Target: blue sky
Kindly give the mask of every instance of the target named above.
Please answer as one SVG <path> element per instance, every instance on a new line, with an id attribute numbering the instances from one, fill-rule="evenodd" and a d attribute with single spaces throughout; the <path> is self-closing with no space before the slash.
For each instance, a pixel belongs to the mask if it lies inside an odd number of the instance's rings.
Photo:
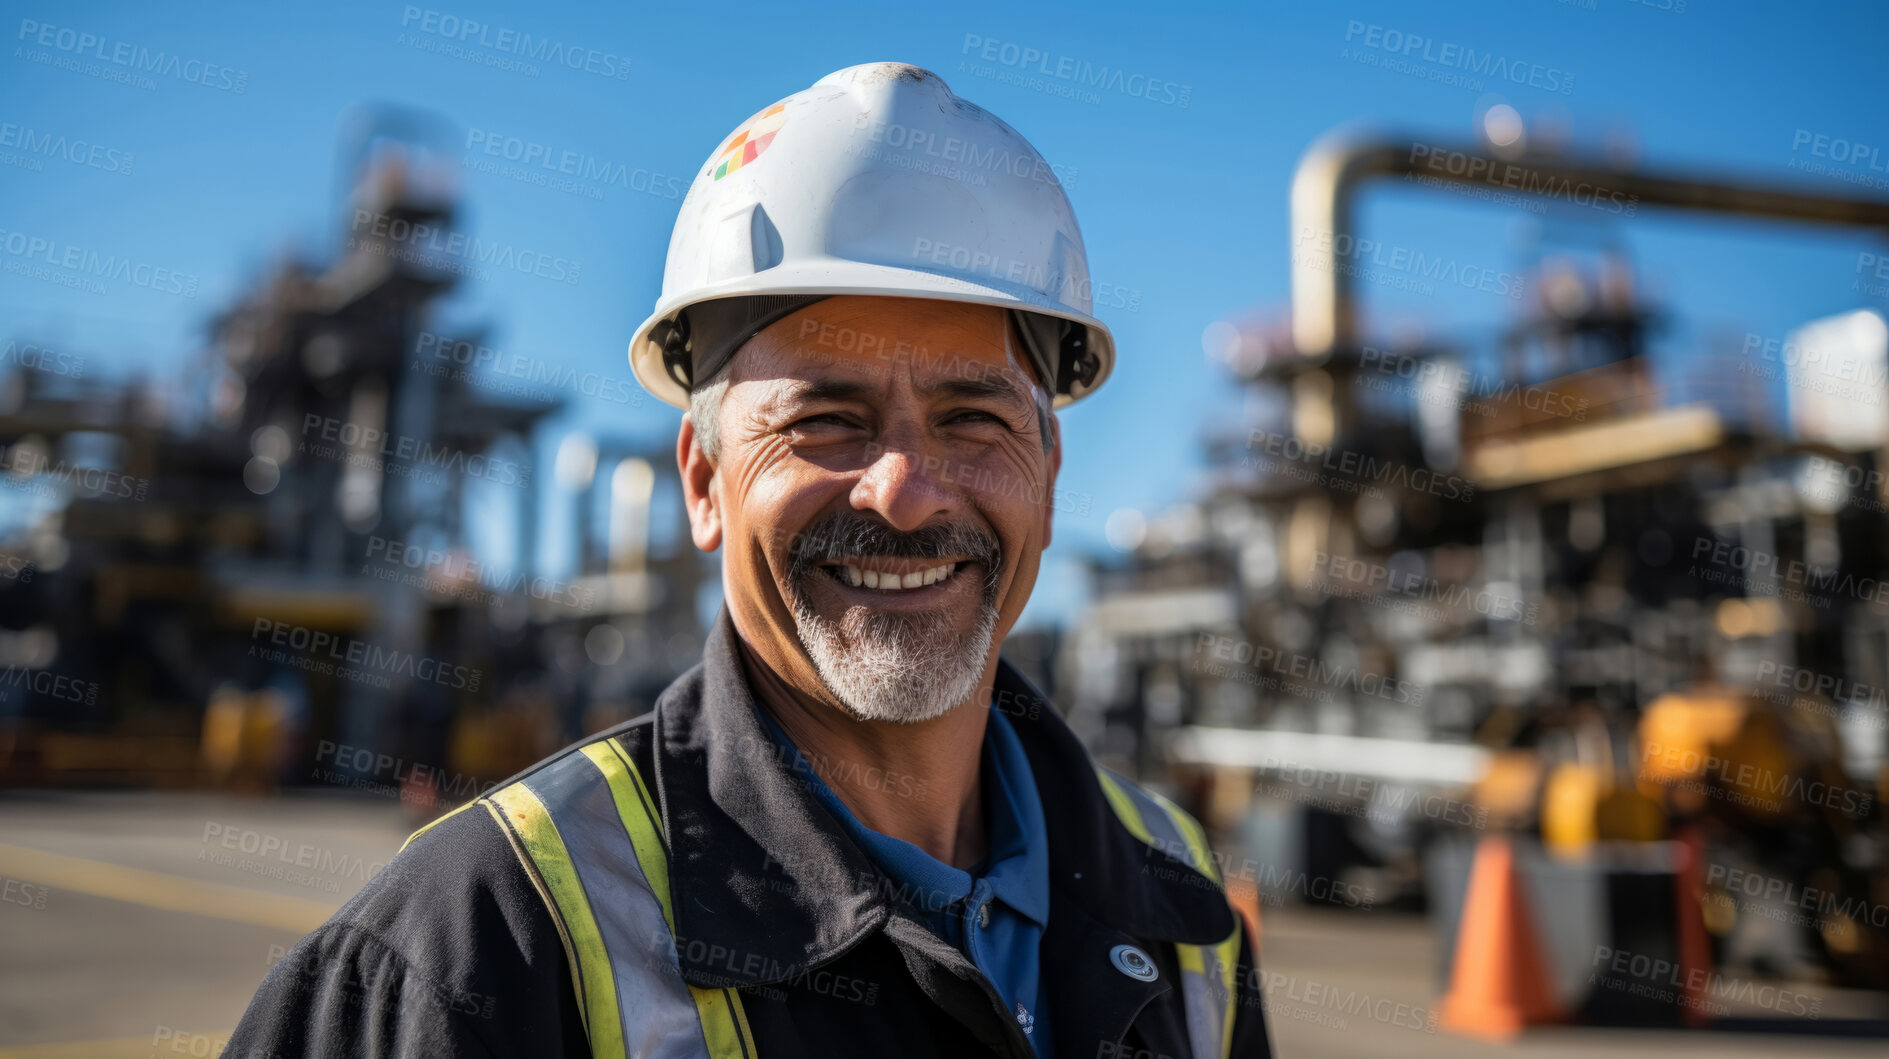
<path id="1" fill-rule="evenodd" d="M 128 174 L 63 159 L 0 166 L 0 228 L 121 255 L 198 279 L 194 298 L 112 281 L 102 295 L 0 271 L 0 341 L 29 339 L 78 351 L 96 373 L 176 376 L 201 347 L 204 323 L 284 251 L 333 245 L 337 121 L 355 103 L 380 100 L 438 112 L 460 138 L 475 129 L 589 154 L 684 186 L 719 140 L 753 112 L 845 65 L 891 59 L 925 66 L 1023 132 L 1053 163 L 1076 172 L 1070 188 L 1098 280 L 1141 293 L 1136 312 L 1104 312 L 1121 352 L 1110 386 L 1066 414 L 1063 488 L 1089 511 L 1062 519 L 1035 615 L 1064 613 L 1075 587 L 1059 561 L 1105 550 L 1103 523 L 1119 507 L 1152 513 L 1197 491 L 1202 426 L 1240 422 L 1242 397 L 1201 346 L 1202 329 L 1225 316 L 1283 314 L 1293 234 L 1285 208 L 1294 162 L 1319 134 L 1352 121 L 1466 140 L 1479 109 L 1506 101 L 1531 125 L 1557 123 L 1583 144 L 1630 141 L 1648 164 L 1867 191 L 1791 170 L 1800 131 L 1881 146 L 1884 153 L 1838 167 L 1883 182 L 1889 165 L 1888 78 L 1880 51 L 1889 23 L 1880 4 L 1771 6 L 1705 0 L 1298 4 L 1088 4 L 1062 12 L 1022 4 L 830 5 L 816 14 L 783 5 L 551 5 L 328 3 L 260 9 L 260 5 L 19 4 L 6 2 L 0 69 L 0 121 L 136 156 Z M 486 325 L 491 344 L 625 379 L 624 344 L 653 302 L 677 200 L 613 186 L 599 200 L 465 171 L 466 227 L 476 235 L 582 263 L 575 285 L 504 271 L 464 285 L 441 318 L 447 326 Z M 1778 336 L 1812 318 L 1883 301 L 1852 289 L 1858 250 L 1883 250 L 1857 238 L 1761 225 L 1716 228 L 1651 218 L 1598 233 L 1621 240 L 1682 316 L 1661 347 L 1679 367 L 1715 334 Z M 1543 227 L 1523 213 L 1389 190 L 1368 200 L 1364 226 L 1387 240 L 1515 272 Z M 1106 90 L 1087 101 L 997 80 L 978 55 L 987 40 L 1162 79 L 1187 89 L 1185 108 Z M 1385 69 L 1383 41 L 1413 36 L 1537 65 L 1554 76 L 1480 91 Z M 475 21 L 598 53 L 598 73 L 544 65 L 534 77 L 439 53 L 446 18 Z M 1463 290 L 1405 299 L 1366 288 L 1367 318 L 1376 329 L 1415 322 L 1436 333 L 1487 331 L 1515 309 L 1509 301 Z M 42 25 L 168 54 L 196 63 L 145 88 L 50 64 L 73 58 Z M 543 443 L 570 428 L 649 440 L 672 438 L 678 413 L 650 400 L 635 406 L 577 398 Z"/>

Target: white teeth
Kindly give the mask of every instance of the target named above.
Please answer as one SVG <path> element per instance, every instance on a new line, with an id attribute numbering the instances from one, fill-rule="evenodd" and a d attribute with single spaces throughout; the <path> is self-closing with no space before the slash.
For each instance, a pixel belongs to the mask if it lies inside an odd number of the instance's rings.
<path id="1" fill-rule="evenodd" d="M 950 577 L 957 564 L 948 563 L 939 566 L 904 574 L 877 571 L 846 564 L 839 565 L 839 577 L 850 585 L 885 590 L 901 590 L 918 588 L 936 583 Z"/>

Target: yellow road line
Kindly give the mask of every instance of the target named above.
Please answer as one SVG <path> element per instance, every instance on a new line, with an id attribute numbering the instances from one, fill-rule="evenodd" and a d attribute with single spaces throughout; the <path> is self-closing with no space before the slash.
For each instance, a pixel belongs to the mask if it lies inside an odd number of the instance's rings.
<path id="1" fill-rule="evenodd" d="M 202 881 L 29 848 L 0 844 L 0 874 L 40 885 L 171 911 L 269 927 L 303 935 L 327 920 L 340 905 L 224 884 Z"/>

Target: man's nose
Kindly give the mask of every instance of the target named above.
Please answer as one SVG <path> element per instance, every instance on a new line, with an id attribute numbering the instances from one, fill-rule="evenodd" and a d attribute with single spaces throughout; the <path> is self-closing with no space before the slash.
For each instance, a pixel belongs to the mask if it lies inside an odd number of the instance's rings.
<path id="1" fill-rule="evenodd" d="M 875 442 L 869 450 L 869 464 L 849 496 L 853 509 L 874 512 L 899 531 L 910 532 L 938 516 L 953 516 L 959 506 L 956 494 L 938 481 L 935 473 L 941 466 L 937 459 L 928 457 L 921 444 L 913 441 L 901 443 Z"/>

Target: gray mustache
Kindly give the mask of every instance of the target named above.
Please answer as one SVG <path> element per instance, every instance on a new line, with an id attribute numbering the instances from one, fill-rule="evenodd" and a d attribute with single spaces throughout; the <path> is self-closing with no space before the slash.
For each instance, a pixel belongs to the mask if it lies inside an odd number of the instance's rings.
<path id="1" fill-rule="evenodd" d="M 1001 546 L 991 534 L 972 524 L 960 523 L 922 526 L 914 531 L 900 531 L 876 519 L 850 514 L 836 513 L 826 516 L 790 540 L 790 579 L 797 587 L 821 564 L 868 556 L 919 559 L 940 559 L 957 555 L 984 565 L 984 591 L 987 604 L 994 602 L 1001 571 Z"/>

